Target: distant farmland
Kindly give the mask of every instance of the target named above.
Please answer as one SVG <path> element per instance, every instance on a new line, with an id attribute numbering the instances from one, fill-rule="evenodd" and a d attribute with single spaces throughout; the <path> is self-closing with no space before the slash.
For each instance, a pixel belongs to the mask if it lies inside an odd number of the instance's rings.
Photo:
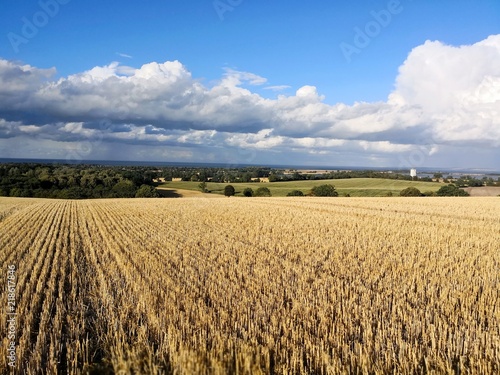
<path id="1" fill-rule="evenodd" d="M 275 198 L 229 199 L 222 197 L 211 199 L 109 199 L 85 201 L 0 198 L 0 263 L 2 270 L 0 304 L 16 314 L 13 321 L 0 325 L 2 348 L 14 348 L 14 373 L 126 374 L 498 374 L 500 346 L 500 198 Z M 4 349 L 0 358 L 0 374 L 8 373 L 10 359 Z"/>
<path id="2" fill-rule="evenodd" d="M 394 195 L 399 195 L 400 191 L 408 187 L 415 187 L 422 192 L 431 191 L 436 191 L 445 184 L 432 182 L 409 181 L 372 178 L 354 178 L 352 179 L 314 180 L 300 181 L 249 183 L 233 183 L 237 193 L 236 195 L 242 195 L 243 190 L 248 187 L 255 190 L 261 187 L 268 187 L 273 196 L 285 196 L 290 192 L 294 190 L 301 190 L 306 194 L 315 186 L 325 184 L 330 184 L 334 185 L 340 196 L 348 194 L 353 197 L 378 197 L 387 196 L 388 192 Z M 198 190 L 199 182 L 190 182 L 177 181 L 164 183 L 159 188 L 173 189 Z M 216 194 L 223 194 L 224 187 L 230 183 L 215 183 L 207 182 L 207 189 Z"/>

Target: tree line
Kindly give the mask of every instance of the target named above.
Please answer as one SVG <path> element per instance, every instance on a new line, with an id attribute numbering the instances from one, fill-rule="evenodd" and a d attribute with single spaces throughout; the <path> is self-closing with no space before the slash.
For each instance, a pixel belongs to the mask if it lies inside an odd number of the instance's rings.
<path id="1" fill-rule="evenodd" d="M 156 172 L 150 168 L 136 167 L 106 167 L 83 165 L 71 165 L 49 164 L 12 163 L 0 165 L 0 196 L 70 199 L 109 198 L 154 197 L 159 197 L 153 180 L 158 177 Z"/>
<path id="2" fill-rule="evenodd" d="M 450 184 L 441 187 L 437 192 L 432 191 L 428 191 L 423 193 L 418 189 L 414 187 L 409 187 L 405 189 L 400 192 L 400 196 L 409 197 L 432 196 L 442 196 L 440 197 L 449 196 L 469 196 L 470 194 L 456 185 L 454 184 Z"/>
<path id="3" fill-rule="evenodd" d="M 207 182 L 238 183 L 258 182 L 265 177 L 271 182 L 288 181 L 363 178 L 378 178 L 404 180 L 413 180 L 408 174 L 382 172 L 366 170 L 342 171 L 300 173 L 296 170 L 287 170 L 268 167 L 249 166 L 243 167 L 195 167 L 181 166 L 163 167 L 117 166 L 29 163 L 0 163 L 0 196 L 75 199 L 104 198 L 158 197 L 159 193 L 155 188 L 161 180 L 170 181 L 175 178 L 185 181 L 197 181 L 202 184 Z M 500 181 L 495 181 L 491 176 L 480 180 L 469 176 L 464 176 L 454 181 L 457 187 L 471 186 L 500 185 Z M 268 196 L 269 192 L 260 189 L 246 189 L 244 196 Z M 452 183 L 452 177 L 443 178 L 442 174 L 435 174 L 434 179 Z M 464 194 L 447 187 L 439 194 Z M 315 195 L 311 192 L 294 191 L 290 194 L 298 197 L 302 194 Z M 423 181 L 433 180 L 427 177 L 417 179 Z"/>
<path id="4" fill-rule="evenodd" d="M 337 197 L 338 193 L 333 185 L 329 184 L 315 186 L 306 194 L 300 190 L 294 190 L 288 193 L 287 196 L 302 196 L 331 197 Z M 248 187 L 242 191 L 243 196 L 248 197 L 271 197 L 272 194 L 269 188 L 265 187 L 260 187 L 254 191 L 252 188 Z M 228 197 L 236 195 L 236 190 L 233 185 L 226 185 L 224 189 L 224 195 Z M 204 183 L 200 184 L 200 188 L 205 187 Z M 205 193 L 207 191 L 201 190 Z"/>

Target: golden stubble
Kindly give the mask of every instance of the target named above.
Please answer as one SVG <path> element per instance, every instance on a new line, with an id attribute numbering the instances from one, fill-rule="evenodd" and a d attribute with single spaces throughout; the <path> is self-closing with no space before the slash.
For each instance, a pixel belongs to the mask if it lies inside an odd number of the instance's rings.
<path id="1" fill-rule="evenodd" d="M 72 201 L 0 198 L 0 263 L 5 270 L 10 263 L 17 267 L 17 372 L 34 374 L 81 373 L 150 374 L 223 374 L 227 373 L 330 374 L 499 373 L 500 348 L 500 200 L 496 198 L 293 198 L 145 199 Z M 2 307 L 7 305 L 5 277 L 0 280 Z M 6 355 L 0 355 L 0 372 L 8 368 Z M 0 339 L 6 338 L 6 326 L 0 326 Z"/>

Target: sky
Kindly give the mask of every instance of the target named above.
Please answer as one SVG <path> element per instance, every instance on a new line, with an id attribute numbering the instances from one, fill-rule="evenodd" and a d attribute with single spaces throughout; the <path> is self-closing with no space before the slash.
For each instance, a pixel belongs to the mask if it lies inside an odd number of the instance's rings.
<path id="1" fill-rule="evenodd" d="M 496 0 L 401 0 L 331 1 L 273 0 L 178 0 L 104 1 L 51 0 L 29 1 L 3 0 L 0 5 L 0 158 L 42 158 L 46 159 L 199 162 L 264 165 L 345 166 L 388 168 L 471 168 L 500 170 L 500 2 Z"/>

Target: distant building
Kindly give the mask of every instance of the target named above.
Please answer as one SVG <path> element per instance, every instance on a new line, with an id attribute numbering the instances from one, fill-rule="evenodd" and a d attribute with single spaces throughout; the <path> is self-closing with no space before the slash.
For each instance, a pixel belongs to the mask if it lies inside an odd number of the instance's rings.
<path id="1" fill-rule="evenodd" d="M 413 178 L 417 176 L 417 170 L 414 168 L 413 167 L 410 171 L 410 176 Z"/>

